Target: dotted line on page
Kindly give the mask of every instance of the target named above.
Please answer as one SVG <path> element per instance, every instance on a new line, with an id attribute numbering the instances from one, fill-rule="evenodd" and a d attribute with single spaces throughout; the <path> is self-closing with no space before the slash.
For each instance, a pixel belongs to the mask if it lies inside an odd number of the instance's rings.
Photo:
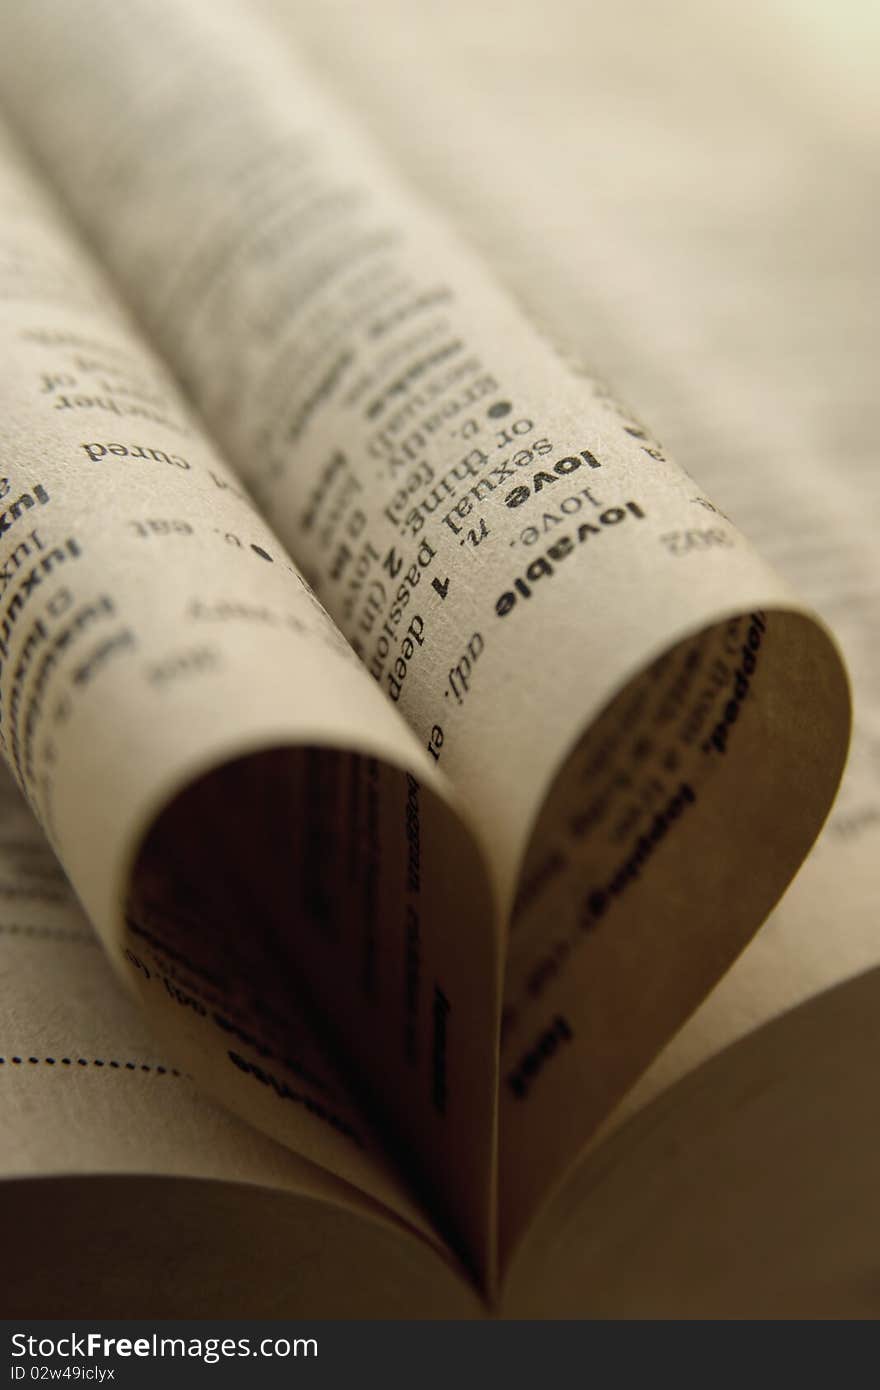
<path id="1" fill-rule="evenodd" d="M 66 928 L 38 925 L 10 924 L 0 924 L 0 934 L 19 935 L 33 937 L 43 937 L 80 942 L 91 945 L 96 944 L 96 939 L 92 933 L 72 928 Z"/>
<path id="2" fill-rule="evenodd" d="M 76 1065 L 83 1067 L 91 1066 L 101 1068 L 107 1066 L 113 1069 L 122 1069 L 147 1073 L 153 1072 L 159 1075 L 169 1075 L 180 1078 L 183 1074 L 177 1069 L 160 1065 L 138 1064 L 130 1061 L 124 1062 L 113 1060 L 62 1057 L 57 1059 L 53 1057 L 40 1058 L 31 1056 L 25 1058 L 18 1056 L 4 1057 L 0 1055 L 0 1065 L 41 1065 L 69 1067 Z"/>

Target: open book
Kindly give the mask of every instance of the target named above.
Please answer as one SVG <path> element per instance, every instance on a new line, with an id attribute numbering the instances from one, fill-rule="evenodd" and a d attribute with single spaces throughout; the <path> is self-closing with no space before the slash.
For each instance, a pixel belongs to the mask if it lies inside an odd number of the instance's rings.
<path id="1" fill-rule="evenodd" d="M 837 645 L 815 607 L 742 536 L 727 511 L 580 362 L 557 279 L 542 304 L 509 266 L 502 286 L 450 191 L 467 112 L 444 128 L 441 18 L 420 21 L 439 48 L 416 132 L 411 119 L 422 81 L 394 45 L 408 32 L 389 0 L 381 43 L 360 66 L 356 26 L 331 45 L 335 10 L 263 20 L 225 3 L 89 0 L 2 7 L 2 305 L 0 731 L 10 782 L 2 838 L 0 1203 L 13 1255 L 7 1312 L 472 1316 L 866 1308 L 874 1225 L 864 1211 L 878 1139 L 857 1062 L 879 1030 L 868 930 L 829 967 L 773 928 L 681 1032 L 778 901 L 819 832 L 837 790 L 849 742 L 850 690 Z M 836 1162 L 844 1192 L 826 1215 L 803 1209 Z M 719 1051 L 804 995 L 849 975 L 852 981 Z M 873 821 L 865 791 L 840 837 L 850 846 Z M 801 1193 L 800 1220 L 779 1220 L 781 1176 Z M 808 900 L 821 920 L 854 871 Z M 597 303 L 612 289 L 596 238 Z M 312 63 L 287 49 L 299 17 Z M 436 163 L 418 173 L 418 142 L 435 142 Z M 375 137 L 396 128 L 396 162 Z"/>

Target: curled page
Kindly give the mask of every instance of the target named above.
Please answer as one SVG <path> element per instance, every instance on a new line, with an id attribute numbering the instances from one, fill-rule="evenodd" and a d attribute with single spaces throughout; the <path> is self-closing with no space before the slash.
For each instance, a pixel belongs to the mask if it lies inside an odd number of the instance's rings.
<path id="1" fill-rule="evenodd" d="M 414 730 L 427 762 L 446 774 L 473 815 L 501 911 L 512 922 L 501 1055 L 500 1223 L 506 1252 L 610 1108 L 736 956 L 790 880 L 821 825 L 840 777 L 849 731 L 848 685 L 833 640 L 701 489 L 601 387 L 567 368 L 454 234 L 400 184 L 374 149 L 242 9 L 223 4 L 90 0 L 76 10 L 89 41 L 70 45 L 58 0 L 7 8 L 2 71 L 15 118 L 260 504 L 377 685 Z"/>
<path id="2" fill-rule="evenodd" d="M 9 145 L 0 146 L 3 380 L 0 384 L 0 739 L 5 757 L 120 971 L 188 1072 L 256 1125 L 382 1202 L 424 1232 L 434 1229 L 424 1207 L 446 1211 L 449 1231 L 482 1263 L 490 1246 L 500 958 L 487 875 L 445 781 L 351 652 L 273 534 L 133 330 Z M 452 920 L 468 938 L 466 959 L 448 930 Z"/>

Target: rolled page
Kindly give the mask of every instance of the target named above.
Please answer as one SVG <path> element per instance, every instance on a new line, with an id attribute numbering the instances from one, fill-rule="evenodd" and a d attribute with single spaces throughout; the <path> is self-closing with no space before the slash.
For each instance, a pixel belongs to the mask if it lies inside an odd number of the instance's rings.
<path id="1" fill-rule="evenodd" d="M 61 0 L 6 7 L 2 68 L 11 111 L 254 495 L 386 698 L 410 723 L 428 760 L 447 775 L 473 814 L 510 937 L 501 1057 L 501 1228 L 507 1250 L 610 1108 L 741 950 L 797 869 L 829 808 L 845 756 L 849 724 L 848 687 L 836 648 L 826 632 L 699 487 L 602 388 L 568 369 L 452 232 L 406 190 L 343 114 L 243 11 L 225 4 L 90 0 L 77 8 L 78 40 L 72 44 Z M 450 919 L 466 956 L 468 931 Z"/>
<path id="2" fill-rule="evenodd" d="M 500 958 L 487 876 L 444 779 L 350 651 L 280 543 L 222 460 L 20 159 L 0 134 L 2 408 L 0 418 L 0 738 L 5 759 L 45 829 L 118 969 L 141 999 L 175 1063 L 252 1122 L 436 1241 L 437 1211 L 447 1212 L 446 1229 L 484 1265 L 490 1244 Z M 471 943 L 466 960 L 447 934 L 448 920 L 461 920 Z"/>

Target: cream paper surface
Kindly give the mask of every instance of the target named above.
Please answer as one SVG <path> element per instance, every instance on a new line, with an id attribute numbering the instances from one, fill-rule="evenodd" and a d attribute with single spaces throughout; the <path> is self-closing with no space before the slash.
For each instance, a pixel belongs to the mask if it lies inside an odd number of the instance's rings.
<path id="1" fill-rule="evenodd" d="M 357 956 L 367 929 L 379 979 L 372 995 L 353 986 L 338 1006 L 351 1034 L 364 1034 L 357 1055 L 394 1077 L 386 1102 L 436 1175 L 450 1146 L 467 1145 L 454 1170 L 452 1203 L 475 1248 L 486 1246 L 493 1137 L 496 961 L 487 891 L 471 840 L 443 800 L 443 781 L 358 664 L 283 550 L 185 409 L 163 371 L 136 338 L 8 147 L 0 169 L 4 210 L 3 548 L 2 672 L 4 752 L 110 951 L 111 960 L 138 992 L 179 1060 L 227 1103 L 296 1149 L 427 1227 L 387 1162 L 326 1052 L 340 1047 L 321 1022 L 318 972 L 306 986 L 291 956 L 300 941 L 279 944 L 266 897 L 270 872 L 288 918 L 301 898 L 324 891 L 302 871 L 319 829 L 323 857 L 348 856 L 352 877 L 344 892 L 359 896 L 337 954 Z M 159 887 L 144 869 L 127 904 L 127 884 L 147 826 L 184 784 L 230 761 L 251 783 L 235 786 L 227 818 L 235 843 L 212 842 L 200 900 L 189 897 L 188 840 L 183 831 Z M 431 999 L 405 997 L 406 947 L 391 930 L 412 913 L 425 973 L 440 982 L 460 1021 L 445 1032 L 444 1079 L 455 1095 L 457 1134 L 434 1103 Z M 346 823 L 324 825 L 342 768 L 365 791 Z M 274 855 L 237 894 L 249 837 L 271 832 Z M 450 915 L 466 922 L 474 909 L 467 967 L 443 933 Z M 289 808 L 296 770 L 308 764 L 308 798 Z M 452 856 L 468 882 L 465 903 L 444 866 Z M 210 924 L 203 920 L 213 892 L 223 905 Z M 289 790 L 279 786 L 275 762 L 291 769 Z M 413 891 L 400 891 L 415 853 Z M 424 782 L 406 781 L 397 765 L 417 770 Z M 412 1056 L 404 1049 L 404 1014 L 412 1034 Z"/>
<path id="2" fill-rule="evenodd" d="M 264 0 L 273 22 L 363 117 L 411 180 L 444 207 L 562 353 L 590 365 L 643 414 L 659 437 L 832 628 L 842 646 L 854 686 L 853 743 L 840 795 L 817 847 L 763 931 L 626 1102 L 624 1115 L 720 1048 L 805 998 L 877 964 L 878 838 L 880 832 L 880 676 L 877 641 L 880 607 L 877 332 L 878 131 L 877 10 L 856 0 L 806 5 L 783 0 L 733 11 L 723 4 L 653 6 L 637 0 L 584 12 L 569 0 L 507 5 L 503 22 L 456 0 L 440 9 L 380 0 L 368 19 L 384 39 L 366 50 L 363 15 L 347 0 L 314 8 L 293 0 Z"/>
<path id="3" fill-rule="evenodd" d="M 627 1098 L 615 1124 L 711 1055 L 788 1008 L 878 963 L 880 800 L 880 603 L 877 331 L 878 101 L 876 8 L 855 0 L 807 5 L 784 0 L 732 10 L 722 3 L 652 5 L 639 0 L 584 9 L 570 0 L 513 0 L 502 15 L 455 0 L 441 8 L 380 0 L 367 13 L 347 0 L 312 6 L 294 0 L 264 0 L 274 25 L 363 120 L 416 187 L 438 202 L 563 354 L 609 381 L 781 572 L 822 614 L 842 644 L 854 685 L 853 743 L 841 792 L 817 847 L 761 933 Z"/>
<path id="4" fill-rule="evenodd" d="M 92 26 L 88 46 L 63 44 L 55 6 L 40 3 L 8 15 L 7 85 L 14 114 L 285 543 L 373 676 L 422 742 L 419 777 L 433 764 L 446 773 L 474 818 L 502 911 L 515 908 L 502 1049 L 502 1221 L 509 1246 L 602 1117 L 747 941 L 796 868 L 829 806 L 847 744 L 847 690 L 833 646 L 710 499 L 602 389 L 566 368 L 470 256 L 394 180 L 270 40 L 233 9 L 93 5 L 81 10 Z M 462 930 L 459 983 L 475 1073 L 494 1029 L 492 938 L 471 975 L 472 934 Z M 321 948 L 310 984 L 321 1000 L 355 995 Z M 71 824 L 86 781 L 84 768 L 56 772 L 57 802 Z M 453 910 L 436 874 L 435 900 L 459 933 L 458 911 L 482 921 L 489 903 L 479 887 Z M 435 1175 L 454 1157 L 454 1208 L 462 1209 L 487 1146 L 469 1172 L 451 1148 L 436 1156 Z M 186 889 L 211 852 L 209 841 L 182 854 L 172 880 Z M 69 848 L 71 873 L 100 880 L 99 856 Z M 266 693 L 227 697 L 245 726 Z M 375 1066 L 389 1050 L 356 1026 L 344 1041 L 365 1043 Z M 434 1065 L 439 1031 L 451 996 L 434 986 Z M 482 1196 L 462 1222 L 473 1244 Z M 482 1029 L 476 1005 L 481 987 L 489 1003 Z M 455 833 L 443 814 L 435 843 Z M 107 909 L 122 880 L 107 879 Z"/>

